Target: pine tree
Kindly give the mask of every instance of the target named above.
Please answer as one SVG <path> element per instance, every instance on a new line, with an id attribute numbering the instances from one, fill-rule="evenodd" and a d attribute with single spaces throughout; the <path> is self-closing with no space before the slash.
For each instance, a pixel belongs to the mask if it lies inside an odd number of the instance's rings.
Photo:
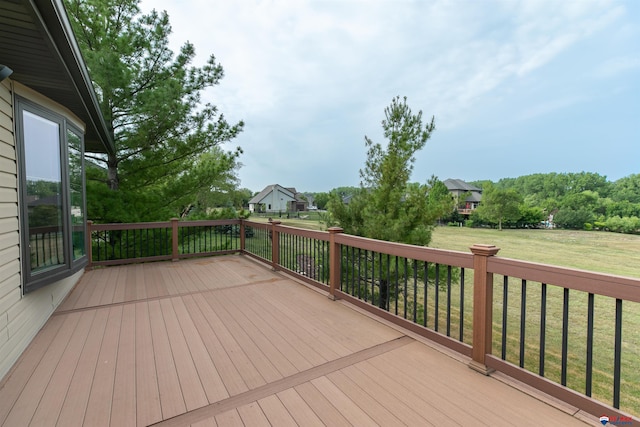
<path id="1" fill-rule="evenodd" d="M 229 172 L 238 167 L 237 157 L 241 152 L 240 148 L 228 153 L 219 147 L 236 137 L 243 127 L 243 123 L 229 124 L 213 104 L 202 102 L 202 91 L 218 84 L 223 75 L 223 69 L 212 54 L 202 67 L 191 66 L 196 53 L 192 44 L 186 42 L 175 56 L 169 47 L 170 23 L 166 12 L 141 14 L 138 0 L 66 0 L 66 6 L 75 34 L 91 75 L 105 121 L 117 148 L 114 155 L 92 155 L 86 157 L 99 167 L 88 171 L 89 187 L 93 190 L 88 195 L 89 214 L 91 218 L 107 221 L 125 221 L 164 219 L 176 215 L 195 198 L 196 194 L 215 185 L 217 179 L 228 183 Z M 99 181 L 117 194 L 107 193 L 94 184 Z M 217 159 L 200 158 L 206 154 Z"/>

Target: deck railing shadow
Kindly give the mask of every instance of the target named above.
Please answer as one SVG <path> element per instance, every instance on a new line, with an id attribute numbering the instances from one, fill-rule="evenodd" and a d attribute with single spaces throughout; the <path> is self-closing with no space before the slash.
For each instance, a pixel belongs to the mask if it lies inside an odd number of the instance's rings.
<path id="1" fill-rule="evenodd" d="M 478 244 L 471 246 L 469 253 L 380 241 L 344 234 L 340 228 L 318 231 L 283 226 L 278 220 L 265 223 L 245 220 L 181 221 L 174 219 L 168 222 L 129 224 L 88 224 L 89 267 L 236 253 L 254 258 L 309 284 L 324 289 L 331 299 L 342 299 L 468 357 L 471 368 L 486 375 L 496 370 L 591 414 L 623 422 L 637 420 L 640 411 L 640 279 L 624 277 L 497 257 L 500 248 L 490 245 Z"/>

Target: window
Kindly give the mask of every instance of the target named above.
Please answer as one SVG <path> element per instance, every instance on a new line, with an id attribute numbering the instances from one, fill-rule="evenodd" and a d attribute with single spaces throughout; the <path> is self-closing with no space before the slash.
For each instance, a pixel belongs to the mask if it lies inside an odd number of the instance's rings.
<path id="1" fill-rule="evenodd" d="M 16 97 L 16 128 L 18 160 L 20 223 L 23 281 L 23 292 L 29 292 L 74 273 L 86 265 L 85 234 L 85 218 L 83 133 L 65 117 L 22 98 Z"/>

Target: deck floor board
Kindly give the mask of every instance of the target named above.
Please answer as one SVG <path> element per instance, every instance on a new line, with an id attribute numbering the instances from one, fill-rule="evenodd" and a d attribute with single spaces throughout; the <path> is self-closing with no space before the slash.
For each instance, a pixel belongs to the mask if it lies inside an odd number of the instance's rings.
<path id="1" fill-rule="evenodd" d="M 244 256 L 230 256 L 112 267 L 88 271 L 29 346 L 7 376 L 0 383 L 0 425 L 173 426 L 224 426 L 299 425 L 303 426 L 396 425 L 539 425 L 541 420 L 556 425 L 584 425 L 582 420 L 495 379 L 473 372 L 459 358 L 453 358 L 373 318 L 327 298 L 323 292 L 311 289 Z"/>

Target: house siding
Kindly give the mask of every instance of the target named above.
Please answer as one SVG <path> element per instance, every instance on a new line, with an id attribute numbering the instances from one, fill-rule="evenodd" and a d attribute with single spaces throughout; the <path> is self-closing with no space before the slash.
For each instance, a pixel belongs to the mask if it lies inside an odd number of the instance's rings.
<path id="1" fill-rule="evenodd" d="M 55 283 L 23 296 L 21 288 L 21 275 L 18 206 L 16 149 L 13 123 L 14 113 L 10 78 L 0 82 L 0 378 L 4 377 L 44 324 L 82 275 L 82 271 Z"/>
<path id="2" fill-rule="evenodd" d="M 266 187 L 260 194 L 259 194 L 250 200 L 249 205 L 250 212 L 253 212 L 257 210 L 257 205 L 263 204 L 267 213 L 282 212 L 289 211 L 290 203 L 295 201 L 294 194 L 288 189 L 286 189 L 277 184 Z"/>
<path id="3" fill-rule="evenodd" d="M 272 192 L 268 198 L 263 202 L 271 205 L 271 210 L 267 209 L 268 212 L 286 211 L 290 202 L 295 200 L 288 194 L 279 189 L 276 191 Z"/>

